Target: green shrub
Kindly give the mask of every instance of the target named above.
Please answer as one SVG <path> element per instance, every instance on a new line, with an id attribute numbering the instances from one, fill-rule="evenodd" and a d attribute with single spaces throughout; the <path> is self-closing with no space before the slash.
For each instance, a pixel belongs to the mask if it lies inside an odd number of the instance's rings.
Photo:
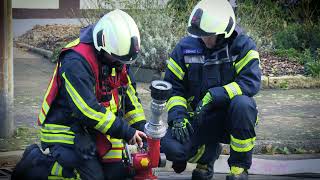
<path id="1" fill-rule="evenodd" d="M 291 60 L 297 61 L 301 61 L 300 60 L 301 53 L 297 51 L 297 50 L 293 48 L 288 48 L 290 49 L 275 49 L 274 54 L 280 57 L 286 57 Z"/>
<path id="2" fill-rule="evenodd" d="M 320 63 L 319 59 L 316 61 L 312 62 L 308 62 L 306 65 L 306 70 L 307 74 L 309 74 L 313 77 L 320 78 Z"/>
<path id="3" fill-rule="evenodd" d="M 280 30 L 283 28 L 284 22 L 282 15 L 281 8 L 278 3 L 271 0 L 258 0 L 254 1 L 250 0 L 243 0 L 238 3 L 238 9 L 236 15 L 238 19 L 238 22 L 244 29 L 256 42 L 259 48 L 265 48 L 270 49 L 272 46 L 272 37 L 275 32 Z"/>
<path id="4" fill-rule="evenodd" d="M 124 8 L 127 13 L 131 15 L 137 24 L 140 32 L 141 40 L 141 51 L 137 58 L 137 62 L 133 65 L 140 67 L 155 69 L 162 71 L 165 69 L 166 61 L 169 55 L 178 41 L 182 36 L 186 34 L 186 23 L 179 22 L 174 19 L 174 15 L 169 9 L 163 2 L 156 0 L 146 0 L 142 1 L 138 0 L 124 0 L 120 1 L 112 0 L 98 0 L 97 10 L 92 12 L 84 12 L 83 16 L 85 17 L 82 22 L 85 24 L 91 24 L 97 21 L 101 15 L 107 13 L 109 10 L 102 9 L 104 4 L 112 8 Z"/>
<path id="5" fill-rule="evenodd" d="M 187 23 L 192 10 L 196 4 L 199 0 L 169 0 L 167 4 L 167 8 L 171 11 L 169 11 L 171 15 L 174 15 L 175 19 L 176 22 L 180 22 Z"/>
<path id="6" fill-rule="evenodd" d="M 283 31 L 276 32 L 273 38 L 274 40 L 274 45 L 276 49 L 289 49 L 302 50 L 304 45 L 303 44 L 301 41 L 302 40 L 301 37 L 303 33 L 302 32 L 302 26 L 298 24 L 293 24 L 283 29 Z"/>
<path id="7" fill-rule="evenodd" d="M 320 48 L 320 23 L 314 24 L 299 24 L 295 23 L 289 25 L 281 31 L 277 32 L 274 36 L 274 42 L 275 48 L 280 49 L 288 49 L 292 48 L 297 50 L 301 52 L 305 49 L 311 49 L 313 53 L 319 46 Z"/>
<path id="8" fill-rule="evenodd" d="M 132 5 L 135 7 L 142 7 L 143 10 L 140 10 L 131 8 L 130 13 L 133 17 L 137 24 L 140 31 L 141 37 L 141 52 L 138 57 L 137 61 L 136 66 L 142 66 L 146 68 L 156 69 L 162 71 L 165 69 L 166 61 L 169 55 L 173 49 L 176 44 L 182 36 L 186 34 L 186 26 L 182 23 L 175 21 L 172 14 L 168 13 L 169 9 L 165 6 L 159 8 L 159 1 L 155 0 L 146 0 L 149 2 L 146 4 L 141 4 L 141 1 L 135 0 L 136 4 Z"/>
<path id="9" fill-rule="evenodd" d="M 307 50 L 304 52 L 302 57 L 305 58 L 305 65 L 306 73 L 312 76 L 313 77 L 320 78 L 320 49 L 319 47 L 316 51 L 316 52 L 313 56 L 310 51 L 311 50 Z"/>

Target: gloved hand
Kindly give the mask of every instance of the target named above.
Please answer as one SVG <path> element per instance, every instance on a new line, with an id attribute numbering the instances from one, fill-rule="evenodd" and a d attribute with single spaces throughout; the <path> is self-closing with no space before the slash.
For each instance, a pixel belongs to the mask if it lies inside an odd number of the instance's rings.
<path id="1" fill-rule="evenodd" d="M 191 125 L 188 120 L 189 119 L 184 118 L 183 120 L 177 120 L 173 121 L 172 128 L 172 136 L 178 140 L 180 142 L 184 144 L 185 143 L 190 140 L 190 135 L 192 135 L 194 131 Z"/>
<path id="2" fill-rule="evenodd" d="M 205 96 L 203 98 L 198 104 L 197 106 L 193 117 L 195 129 L 198 130 L 202 124 L 203 122 L 203 117 L 205 116 L 205 112 L 210 108 L 210 104 L 212 101 L 212 97 L 210 93 L 211 92 L 207 92 Z"/>
<path id="3" fill-rule="evenodd" d="M 200 114 L 205 109 L 209 107 L 210 103 L 213 100 L 211 95 L 210 92 L 207 92 L 203 98 L 198 104 L 196 108 L 195 113 L 196 116 Z"/>
<path id="4" fill-rule="evenodd" d="M 90 134 L 86 132 L 79 132 L 75 134 L 74 143 L 76 153 L 81 156 L 84 160 L 92 159 L 96 154 L 96 145 L 94 141 L 92 139 Z"/>

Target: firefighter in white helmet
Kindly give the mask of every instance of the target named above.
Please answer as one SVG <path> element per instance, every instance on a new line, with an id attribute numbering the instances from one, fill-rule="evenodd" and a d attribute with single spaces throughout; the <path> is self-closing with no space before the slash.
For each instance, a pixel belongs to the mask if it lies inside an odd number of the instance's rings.
<path id="1" fill-rule="evenodd" d="M 141 146 L 146 135 L 142 132 L 146 121 L 143 109 L 136 92 L 135 83 L 130 73 L 129 64 L 134 62 L 140 49 L 140 38 L 139 31 L 135 22 L 128 14 L 120 10 L 113 10 L 102 17 L 96 24 L 88 26 L 80 30 L 80 37 L 63 48 L 59 56 L 55 70 L 44 98 L 38 121 L 41 128 L 41 146 L 43 150 L 50 149 L 50 156 L 43 155 L 37 145 L 31 145 L 26 151 L 22 160 L 17 166 L 13 175 L 13 179 L 46 179 L 63 178 L 100 179 L 126 179 L 126 170 L 123 164 L 122 158 L 124 146 L 123 141 L 132 144 L 137 144 Z M 41 163 L 35 163 L 38 158 L 48 160 Z M 48 171 L 38 171 L 47 167 Z"/>
<path id="2" fill-rule="evenodd" d="M 188 22 L 188 29 L 189 36 L 182 38 L 173 51 L 169 58 L 164 79 L 172 84 L 173 90 L 170 98 L 167 103 L 168 111 L 168 122 L 169 128 L 167 134 L 161 141 L 161 148 L 169 160 L 173 161 L 173 169 L 178 173 L 183 172 L 188 162 L 198 164 L 192 174 L 192 179 L 211 179 L 213 175 L 213 166 L 215 161 L 219 156 L 221 152 L 220 142 L 230 144 L 230 157 L 228 161 L 230 168 L 230 173 L 226 179 L 247 179 L 252 159 L 252 152 L 256 136 L 254 128 L 257 120 L 257 111 L 255 102 L 252 97 L 259 91 L 261 78 L 261 71 L 259 67 L 259 56 L 255 44 L 251 38 L 241 32 L 237 26 L 234 12 L 228 0 L 201 0 L 193 9 Z"/>

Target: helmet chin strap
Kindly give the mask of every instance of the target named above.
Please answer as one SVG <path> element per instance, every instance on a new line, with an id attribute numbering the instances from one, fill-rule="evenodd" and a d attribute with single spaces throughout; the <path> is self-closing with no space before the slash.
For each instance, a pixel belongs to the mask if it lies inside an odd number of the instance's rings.
<path id="1" fill-rule="evenodd" d="M 115 67 L 117 69 L 122 69 L 123 63 L 122 63 L 119 61 L 115 60 L 112 56 L 105 52 L 100 51 L 99 53 L 98 51 L 98 60 L 104 65 L 106 65 L 110 67 L 111 68 Z"/>
<path id="2" fill-rule="evenodd" d="M 226 44 L 227 43 L 227 39 L 224 38 L 224 35 L 218 35 L 217 38 L 215 47 L 212 48 L 215 49 L 219 49 L 223 48 Z"/>

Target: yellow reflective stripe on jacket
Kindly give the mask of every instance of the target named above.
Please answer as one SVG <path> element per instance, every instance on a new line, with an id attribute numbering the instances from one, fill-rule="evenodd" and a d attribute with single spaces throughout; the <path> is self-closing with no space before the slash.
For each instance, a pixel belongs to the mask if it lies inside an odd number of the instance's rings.
<path id="1" fill-rule="evenodd" d="M 231 135 L 231 140 L 230 145 L 233 150 L 237 152 L 247 152 L 253 149 L 254 145 L 255 145 L 255 141 L 256 137 L 250 138 L 244 140 L 238 139 L 234 137 L 231 134 L 230 137 Z"/>
<path id="2" fill-rule="evenodd" d="M 113 138 L 109 136 L 111 135 L 107 135 L 107 139 L 109 140 L 112 145 L 112 148 L 124 148 L 123 140 L 121 139 Z"/>
<path id="3" fill-rule="evenodd" d="M 181 80 L 183 80 L 185 72 L 182 69 L 172 58 L 170 58 L 167 65 L 168 69 L 170 69 L 172 73 L 174 73 L 176 76 L 177 77 Z"/>
<path id="4" fill-rule="evenodd" d="M 236 82 L 233 82 L 228 84 L 224 86 L 223 86 L 227 92 L 228 94 L 230 99 L 232 99 L 236 96 L 238 95 L 242 95 L 242 91 L 240 87 Z"/>
<path id="5" fill-rule="evenodd" d="M 177 106 L 182 106 L 186 108 L 187 108 L 187 102 L 185 98 L 180 96 L 173 96 L 168 100 L 167 105 L 167 110 L 169 111 L 172 107 Z"/>
<path id="6" fill-rule="evenodd" d="M 50 108 L 47 102 L 45 101 L 44 100 L 43 105 L 42 107 L 45 113 L 46 114 L 47 114 Z"/>
<path id="7" fill-rule="evenodd" d="M 106 122 L 106 121 L 111 123 L 112 124 L 115 118 L 115 116 L 112 112 L 112 114 L 108 113 L 111 111 L 106 110 L 106 113 L 99 112 L 93 109 L 89 106 L 86 103 L 78 93 L 66 77 L 65 73 L 63 73 L 62 76 L 64 78 L 65 82 L 65 86 L 66 88 L 68 93 L 72 99 L 75 104 L 82 113 L 89 118 L 100 122 L 102 121 Z"/>
<path id="8" fill-rule="evenodd" d="M 108 135 L 106 136 L 108 140 L 109 140 L 112 145 L 111 151 L 110 149 L 103 157 L 103 159 L 122 159 L 123 151 L 122 153 L 124 146 L 123 141 L 122 139 L 118 139 L 110 137 L 110 135 Z"/>
<path id="9" fill-rule="evenodd" d="M 45 125 L 41 127 L 41 132 L 49 134 L 47 133 L 53 133 L 57 134 L 58 133 L 62 133 L 67 134 L 74 135 L 74 132 L 70 130 L 70 127 L 62 125 L 52 124 L 45 124 Z"/>
<path id="10" fill-rule="evenodd" d="M 116 76 L 116 69 L 114 68 L 112 68 L 111 76 L 114 76 L 112 77 Z"/>
<path id="11" fill-rule="evenodd" d="M 110 106 L 109 106 L 111 111 L 114 113 L 118 112 L 117 111 L 117 107 L 114 96 L 112 93 L 112 99 L 110 101 Z"/>
<path id="12" fill-rule="evenodd" d="M 41 136 L 40 140 L 47 143 L 61 143 L 70 144 L 74 144 L 74 135 L 60 134 L 53 134 L 42 132 L 40 132 L 40 136 Z"/>
<path id="13" fill-rule="evenodd" d="M 132 104 L 135 108 L 136 109 L 141 109 L 143 110 L 141 103 L 139 102 L 137 97 L 136 94 L 135 88 L 133 86 L 131 82 L 131 80 L 129 76 L 127 76 L 128 80 L 128 87 L 126 92 Z"/>
<path id="14" fill-rule="evenodd" d="M 70 48 L 75 46 L 79 44 L 80 42 L 80 38 L 78 38 L 74 40 L 66 45 L 64 48 Z"/>
<path id="15" fill-rule="evenodd" d="M 205 151 L 205 145 L 202 145 L 197 151 L 197 152 L 193 157 L 188 160 L 189 163 L 195 163 L 201 158 Z"/>
<path id="16" fill-rule="evenodd" d="M 79 175 L 75 178 L 67 178 L 60 176 L 48 176 L 48 180 L 81 180 L 80 175 Z"/>
<path id="17" fill-rule="evenodd" d="M 104 157 L 103 155 L 103 159 L 122 159 L 122 151 L 124 150 L 116 149 L 111 149 Z"/>
<path id="18" fill-rule="evenodd" d="M 40 122 L 42 125 L 50 108 L 47 102 L 46 101 L 47 98 L 49 93 L 51 90 L 54 79 L 54 78 L 56 75 L 58 68 L 59 64 L 57 63 L 55 68 L 54 71 L 53 75 L 50 82 L 45 94 L 42 105 L 42 108 L 41 107 L 39 115 L 38 117 L 40 121 Z M 43 114 L 42 109 L 43 109 L 45 113 L 46 114 Z"/>
<path id="19" fill-rule="evenodd" d="M 146 119 L 145 116 L 143 109 L 136 109 L 128 112 L 124 115 L 124 119 L 127 120 L 129 125 L 131 125 L 135 123 Z"/>
<path id="20" fill-rule="evenodd" d="M 107 117 L 102 120 L 100 120 L 100 121 L 97 125 L 96 123 L 95 129 L 96 129 L 105 134 L 109 129 L 114 122 L 116 118 L 114 114 L 110 111 L 107 111 L 108 115 L 107 113 Z"/>
<path id="21" fill-rule="evenodd" d="M 43 113 L 41 109 L 38 117 L 40 121 L 41 125 L 43 123 L 46 117 Z"/>
<path id="22" fill-rule="evenodd" d="M 61 176 L 62 178 L 62 166 L 56 161 L 53 166 L 51 171 L 51 175 L 57 176 Z"/>
<path id="23" fill-rule="evenodd" d="M 237 74 L 241 71 L 244 66 L 248 64 L 251 60 L 256 59 L 260 60 L 259 59 L 259 54 L 258 52 L 254 50 L 250 50 L 246 55 L 245 57 L 240 60 L 235 65 L 235 67 Z"/>

